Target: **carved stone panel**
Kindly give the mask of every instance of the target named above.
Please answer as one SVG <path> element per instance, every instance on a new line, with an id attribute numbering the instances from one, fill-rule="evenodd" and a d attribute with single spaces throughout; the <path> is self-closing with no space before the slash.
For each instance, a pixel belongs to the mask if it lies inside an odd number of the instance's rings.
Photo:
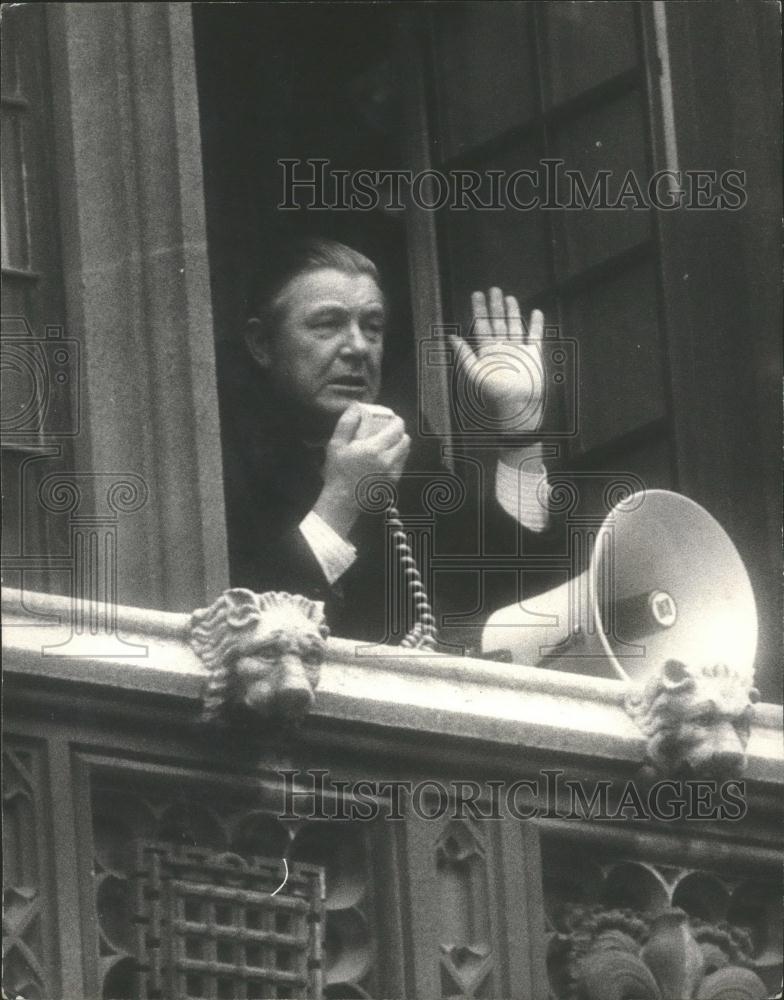
<path id="1" fill-rule="evenodd" d="M 614 857 L 551 840 L 544 851 L 543 872 L 548 928 L 548 973 L 553 996 L 561 1000 L 613 1000 L 633 996 L 642 1000 L 734 998 L 738 1000 L 763 1000 L 777 991 L 782 959 L 779 887 L 760 870 L 759 877 L 733 877 L 731 862 L 722 873 L 642 860 L 638 850 L 634 859 L 618 854 Z"/>
<path id="2" fill-rule="evenodd" d="M 53 900 L 50 867 L 52 856 L 52 846 L 49 835 L 51 819 L 48 806 L 48 786 L 44 743 L 19 740 L 10 737 L 4 740 L 3 766 L 3 984 L 8 993 L 21 995 L 27 1000 L 57 996 L 58 987 Z"/>
<path id="3" fill-rule="evenodd" d="M 204 996 L 262 998 L 322 997 L 323 870 L 305 865 L 292 866 L 283 885 L 280 859 L 246 858 L 234 853 L 142 841 L 138 844 L 134 914 L 137 947 L 139 1000 L 167 997 L 196 998 Z"/>
<path id="4" fill-rule="evenodd" d="M 96 957 L 101 994 L 105 998 L 232 997 L 369 997 L 376 992 L 376 951 L 367 825 L 343 821 L 278 821 L 273 804 L 259 792 L 258 783 L 183 774 L 178 777 L 134 776 L 103 770 L 92 779 L 93 881 L 97 922 Z"/>
<path id="5" fill-rule="evenodd" d="M 510 817 L 484 821 L 469 816 L 467 810 L 451 810 L 440 816 L 433 800 L 422 799 L 422 809 L 412 809 L 398 838 L 397 855 L 405 860 L 400 916 L 404 929 L 406 979 L 395 995 L 446 999 L 511 997 L 541 1000 L 547 995 L 544 980 L 544 925 L 539 888 L 540 863 L 537 832 L 533 824 L 522 824 Z"/>
<path id="6" fill-rule="evenodd" d="M 442 997 L 489 997 L 494 995 L 493 976 L 494 957 L 490 921 L 486 848 L 480 831 L 465 820 L 451 820 L 442 831 L 436 843 L 436 865 L 439 900 L 439 942 Z"/>

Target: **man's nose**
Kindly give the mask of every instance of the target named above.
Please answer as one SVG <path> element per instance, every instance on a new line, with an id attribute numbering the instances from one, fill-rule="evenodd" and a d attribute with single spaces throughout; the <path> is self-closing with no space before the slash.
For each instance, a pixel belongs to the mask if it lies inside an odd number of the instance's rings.
<path id="1" fill-rule="evenodd" d="M 341 349 L 344 353 L 354 355 L 367 355 L 369 348 L 369 342 L 364 333 L 360 324 L 356 321 L 352 320 L 348 325 Z"/>

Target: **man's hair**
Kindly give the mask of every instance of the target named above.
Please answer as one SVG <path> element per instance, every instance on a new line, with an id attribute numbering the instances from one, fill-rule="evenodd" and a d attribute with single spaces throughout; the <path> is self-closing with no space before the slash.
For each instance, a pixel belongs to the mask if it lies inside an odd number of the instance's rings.
<path id="1" fill-rule="evenodd" d="M 274 327 L 276 300 L 287 284 L 299 275 L 323 269 L 332 269 L 348 274 L 369 275 L 381 289 L 380 277 L 375 264 L 361 252 L 330 238 L 306 237 L 287 242 L 281 246 L 276 246 L 262 266 L 254 274 L 248 302 L 253 316 Z"/>

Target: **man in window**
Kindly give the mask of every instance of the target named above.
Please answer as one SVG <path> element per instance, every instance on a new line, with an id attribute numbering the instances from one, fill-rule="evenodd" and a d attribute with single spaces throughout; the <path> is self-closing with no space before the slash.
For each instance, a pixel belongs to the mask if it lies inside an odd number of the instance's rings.
<path id="1" fill-rule="evenodd" d="M 465 640 L 466 629 L 443 629 L 446 612 L 478 625 L 501 604 L 516 600 L 519 594 L 482 569 L 479 554 L 489 548 L 500 553 L 547 551 L 546 479 L 539 445 L 516 449 L 504 444 L 510 435 L 536 434 L 542 421 L 544 389 L 541 362 L 542 313 L 534 311 L 527 331 L 515 299 L 496 288 L 472 295 L 476 349 L 453 336 L 454 384 L 485 412 L 488 426 L 499 430 L 491 500 L 481 494 L 481 476 L 455 477 L 444 470 L 437 448 L 412 438 L 400 416 L 378 404 L 388 309 L 376 265 L 355 250 L 334 241 L 310 239 L 286 247 L 254 284 L 253 314 L 246 329 L 246 372 L 254 406 L 224 407 L 224 436 L 228 439 L 226 481 L 232 584 L 256 590 L 285 590 L 325 601 L 327 619 L 334 634 L 376 642 L 394 641 L 395 621 L 406 617 L 395 551 L 390 546 L 385 514 L 361 487 L 378 477 L 395 486 L 394 498 L 405 525 L 426 525 L 432 566 L 442 569 L 426 575 L 441 637 L 450 642 Z M 427 485 L 440 481 L 451 494 L 451 502 L 430 507 Z"/>

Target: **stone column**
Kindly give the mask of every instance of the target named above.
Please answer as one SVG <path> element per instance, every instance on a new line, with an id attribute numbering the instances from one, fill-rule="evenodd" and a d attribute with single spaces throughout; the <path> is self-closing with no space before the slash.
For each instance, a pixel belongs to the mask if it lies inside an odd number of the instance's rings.
<path id="1" fill-rule="evenodd" d="M 187 610 L 205 603 L 228 585 L 222 473 L 198 110 L 190 4 L 171 3 L 47 4 L 58 192 L 60 204 L 68 334 L 82 342 L 80 431 L 76 449 L 77 470 L 141 477 L 150 496 L 144 508 L 118 526 L 118 602 L 170 610 Z"/>

